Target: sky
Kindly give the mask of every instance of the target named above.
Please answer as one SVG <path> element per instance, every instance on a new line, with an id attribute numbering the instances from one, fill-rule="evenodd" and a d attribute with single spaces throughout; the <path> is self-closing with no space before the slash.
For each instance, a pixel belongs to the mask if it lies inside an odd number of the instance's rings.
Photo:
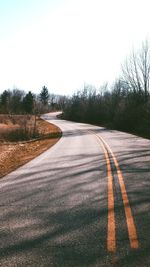
<path id="1" fill-rule="evenodd" d="M 7 89 L 19 88 L 26 91 L 30 90 L 35 93 L 39 93 L 44 85 L 48 88 L 50 93 L 63 94 L 70 95 L 77 90 L 83 88 L 84 84 L 92 84 L 98 88 L 107 82 L 111 84 L 121 75 L 121 65 L 133 49 L 138 49 L 146 39 L 150 40 L 150 0 L 0 0 L 0 93 Z"/>

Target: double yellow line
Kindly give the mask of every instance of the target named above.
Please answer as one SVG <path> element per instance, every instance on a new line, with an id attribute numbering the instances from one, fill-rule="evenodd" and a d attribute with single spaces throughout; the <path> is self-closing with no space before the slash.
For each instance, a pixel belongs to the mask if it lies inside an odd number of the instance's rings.
<path id="1" fill-rule="evenodd" d="M 109 146 L 103 138 L 92 131 L 89 131 L 96 136 L 101 145 L 104 152 L 107 166 L 108 187 L 108 219 L 107 240 L 107 247 L 108 251 L 113 252 L 117 251 L 116 250 L 116 230 L 115 213 L 115 209 L 114 211 L 115 205 L 113 187 L 113 176 L 111 167 L 110 154 L 115 164 L 115 165 L 119 183 L 123 202 L 126 220 L 128 232 L 129 239 L 130 243 L 130 248 L 135 249 L 139 248 L 139 240 L 138 242 L 137 232 L 132 212 L 127 194 L 127 193 L 122 173 L 118 162 L 114 154 Z"/>

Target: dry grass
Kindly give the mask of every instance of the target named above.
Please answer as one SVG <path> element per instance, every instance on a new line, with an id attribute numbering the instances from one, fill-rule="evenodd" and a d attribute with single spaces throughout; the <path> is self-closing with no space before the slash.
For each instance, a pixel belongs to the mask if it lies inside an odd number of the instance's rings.
<path id="1" fill-rule="evenodd" d="M 13 142 L 5 143 L 1 142 L 0 145 L 0 177 L 2 177 L 22 165 L 34 158 L 49 148 L 56 143 L 59 139 L 61 135 L 61 133 L 60 129 L 56 126 L 45 121 L 41 119 L 37 119 L 37 127 L 39 132 L 42 133 L 44 138 L 39 140 L 28 142 Z M 12 131 L 12 127 L 18 127 L 19 124 L 11 124 L 7 119 L 7 125 L 5 120 L 3 123 L 0 123 L 0 129 L 8 131 Z M 51 137 L 54 136 L 56 137 Z"/>
<path id="2" fill-rule="evenodd" d="M 36 127 L 37 117 L 28 115 L 0 115 L 0 140 L 9 141 L 16 141 L 29 140 L 29 139 L 37 137 L 43 133 L 39 132 L 38 127 Z"/>

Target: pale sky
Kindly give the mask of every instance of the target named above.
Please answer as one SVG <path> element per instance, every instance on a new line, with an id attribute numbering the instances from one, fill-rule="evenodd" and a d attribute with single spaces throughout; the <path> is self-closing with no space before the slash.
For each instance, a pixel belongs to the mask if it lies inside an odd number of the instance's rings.
<path id="1" fill-rule="evenodd" d="M 51 93 L 64 94 L 71 94 L 78 89 L 81 89 L 85 83 L 91 84 L 99 87 L 106 82 L 111 83 L 121 74 L 121 65 L 134 47 L 139 48 L 145 39 L 150 40 L 150 0 L 0 0 L 0 92 L 8 88 L 12 89 L 15 87 L 26 91 L 31 90 L 36 93 L 39 93 L 43 85 L 46 85 Z"/>

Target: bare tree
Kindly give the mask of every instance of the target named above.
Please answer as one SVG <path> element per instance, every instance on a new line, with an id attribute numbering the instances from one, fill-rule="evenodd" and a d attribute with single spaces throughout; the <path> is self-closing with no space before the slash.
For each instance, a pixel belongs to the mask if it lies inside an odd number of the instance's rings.
<path id="1" fill-rule="evenodd" d="M 149 92 L 150 68 L 150 47 L 148 41 L 145 41 L 145 43 L 143 43 L 141 50 L 136 53 L 134 50 L 128 59 L 124 62 L 126 63 L 122 66 L 123 78 L 123 79 L 127 84 L 130 90 L 134 92 L 134 93 L 143 94 L 146 102 Z"/>
<path id="2" fill-rule="evenodd" d="M 149 89 L 150 73 L 150 46 L 148 42 L 149 41 L 147 41 L 143 44 L 142 49 L 139 55 L 139 68 L 141 72 L 142 80 L 142 86 L 144 90 L 146 101 L 149 93 Z"/>

